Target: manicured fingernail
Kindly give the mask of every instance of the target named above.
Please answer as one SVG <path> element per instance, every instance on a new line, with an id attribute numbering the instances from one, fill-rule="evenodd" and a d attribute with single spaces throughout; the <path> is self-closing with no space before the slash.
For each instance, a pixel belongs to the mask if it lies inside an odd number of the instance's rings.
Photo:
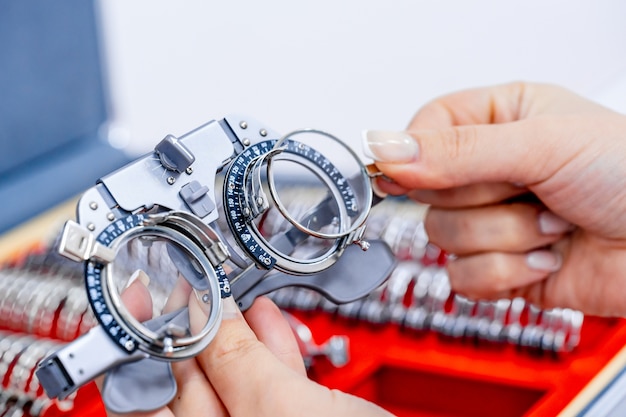
<path id="1" fill-rule="evenodd" d="M 380 198 L 386 198 L 388 195 L 389 194 L 383 191 L 382 191 L 378 183 L 378 180 L 374 179 L 372 182 L 372 189 L 375 195 Z"/>
<path id="2" fill-rule="evenodd" d="M 239 313 L 239 309 L 233 297 L 231 296 L 230 296 L 224 299 L 223 300 L 223 318 L 226 319 L 231 319 L 237 317 Z"/>
<path id="3" fill-rule="evenodd" d="M 548 235 L 553 234 L 558 234 L 566 232 L 572 229 L 573 225 L 560 217 L 549 211 L 542 211 L 538 216 L 539 228 L 542 234 Z"/>
<path id="4" fill-rule="evenodd" d="M 550 272 L 554 272 L 559 270 L 561 266 L 562 262 L 561 256 L 554 252 L 547 250 L 539 250 L 528 253 L 526 257 L 526 262 L 529 268 L 542 271 Z"/>
<path id="5" fill-rule="evenodd" d="M 363 151 L 366 156 L 380 162 L 391 163 L 406 163 L 414 161 L 419 156 L 419 147 L 417 142 L 412 136 L 405 132 L 382 131 L 376 130 L 364 130 L 362 135 L 363 139 Z"/>
<path id="6" fill-rule="evenodd" d="M 138 268 L 131 276 L 125 288 L 129 288 L 131 284 L 137 280 L 138 280 L 147 288 L 150 282 L 150 279 L 146 273 L 142 270 Z"/>

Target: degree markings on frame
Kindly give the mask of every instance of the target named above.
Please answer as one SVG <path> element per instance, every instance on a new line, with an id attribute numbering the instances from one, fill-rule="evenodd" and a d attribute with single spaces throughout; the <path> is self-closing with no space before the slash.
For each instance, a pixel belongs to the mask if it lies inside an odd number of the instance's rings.
<path id="1" fill-rule="evenodd" d="M 227 174 L 227 183 L 225 199 L 228 210 L 224 210 L 228 213 L 227 220 L 232 230 L 241 247 L 264 268 L 271 269 L 276 261 L 270 254 L 265 251 L 255 238 L 245 217 L 242 209 L 244 194 L 243 188 L 244 178 L 247 167 L 251 164 L 252 160 L 269 151 L 276 141 L 272 140 L 258 143 L 239 154 L 233 162 Z"/>
<path id="2" fill-rule="evenodd" d="M 102 288 L 102 275 L 103 265 L 90 260 L 85 267 L 85 283 L 87 290 L 88 300 L 94 313 L 98 321 L 103 327 L 114 342 L 119 345 L 125 350 L 129 352 L 136 350 L 137 346 L 133 343 L 130 349 L 126 341 L 130 340 L 130 336 L 121 328 L 108 308 L 104 299 Z M 112 242 L 126 231 L 141 224 L 146 217 L 141 214 L 137 215 L 131 215 L 108 226 L 97 238 L 98 242 L 109 247 Z"/>
<path id="3" fill-rule="evenodd" d="M 229 225 L 241 247 L 262 267 L 271 269 L 277 260 L 267 252 L 263 248 L 256 239 L 250 225 L 251 220 L 242 214 L 245 206 L 245 199 L 243 187 L 246 171 L 254 159 L 266 154 L 272 150 L 277 141 L 273 139 L 257 143 L 246 149 L 235 158 L 227 172 L 227 187 L 224 187 L 225 191 L 224 200 L 226 204 L 225 212 Z M 358 210 L 354 192 L 350 184 L 333 163 L 318 151 L 305 144 L 291 140 L 286 140 L 283 152 L 289 153 L 300 156 L 311 161 L 327 175 L 337 187 L 350 217 L 354 216 Z"/>

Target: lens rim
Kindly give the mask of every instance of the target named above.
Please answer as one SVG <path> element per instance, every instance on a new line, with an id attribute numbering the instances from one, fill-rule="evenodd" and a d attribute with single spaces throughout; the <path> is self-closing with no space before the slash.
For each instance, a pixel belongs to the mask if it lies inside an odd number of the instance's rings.
<path id="1" fill-rule="evenodd" d="M 353 234 L 359 230 L 365 223 L 369 215 L 373 201 L 373 191 L 370 176 L 365 165 L 361 161 L 356 153 L 345 143 L 335 136 L 322 130 L 310 128 L 306 128 L 293 131 L 283 136 L 276 142 L 272 150 L 265 156 L 266 162 L 267 184 L 271 197 L 279 211 L 285 219 L 300 231 L 314 237 L 327 240 L 340 239 Z M 324 233 L 310 229 L 300 223 L 294 218 L 290 214 L 287 208 L 279 198 L 272 165 L 272 160 L 278 155 L 282 154 L 284 150 L 282 146 L 285 141 L 291 139 L 297 142 L 293 137 L 302 134 L 310 134 L 312 133 L 324 136 L 338 143 L 354 160 L 359 168 L 358 172 L 363 184 L 364 201 L 361 205 L 363 209 L 357 218 L 351 221 L 350 227 L 345 230 L 341 226 L 344 219 L 340 219 L 339 233 Z M 326 175 L 318 175 L 323 182 L 333 193 L 336 197 L 338 196 L 334 193 L 338 191 L 334 182 Z M 320 172 L 314 169 L 313 164 L 304 164 L 305 158 L 299 163 L 315 173 Z M 341 212 L 344 207 L 338 203 Z M 335 198 L 339 201 L 344 201 L 340 198 Z"/>
<path id="2" fill-rule="evenodd" d="M 171 241 L 185 249 L 198 262 L 209 282 L 211 297 L 211 309 L 207 321 L 199 333 L 190 337 L 172 338 L 171 345 L 167 344 L 154 332 L 150 330 L 132 316 L 125 307 L 115 286 L 112 265 L 108 264 L 103 266 L 101 273 L 102 292 L 105 303 L 117 323 L 137 344 L 139 349 L 154 357 L 172 360 L 183 359 L 194 356 L 207 346 L 216 334 L 222 319 L 222 298 L 218 275 L 213 266 L 206 257 L 198 243 L 183 233 L 170 227 L 166 224 L 158 224 L 140 225 L 128 230 L 115 239 L 110 246 L 116 253 L 126 243 L 143 235 L 157 236 Z"/>

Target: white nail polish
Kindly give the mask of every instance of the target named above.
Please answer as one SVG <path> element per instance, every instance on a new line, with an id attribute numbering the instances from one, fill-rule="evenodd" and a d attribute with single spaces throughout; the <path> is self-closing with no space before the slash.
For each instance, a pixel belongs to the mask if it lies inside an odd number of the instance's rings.
<path id="1" fill-rule="evenodd" d="M 223 310 L 223 319 L 230 319 L 235 318 L 241 313 L 233 297 L 229 296 L 230 297 L 224 298 L 222 303 L 223 307 L 222 312 Z"/>
<path id="2" fill-rule="evenodd" d="M 532 269 L 537 270 L 548 272 L 554 272 L 559 270 L 561 266 L 562 262 L 561 256 L 557 253 L 547 250 L 539 250 L 528 253 L 526 257 L 526 263 L 528 267 Z"/>
<path id="3" fill-rule="evenodd" d="M 573 225 L 560 217 L 549 211 L 543 211 L 538 215 L 538 219 L 539 227 L 541 233 L 547 235 L 554 234 L 558 234 L 566 232 L 572 229 Z"/>
<path id="4" fill-rule="evenodd" d="M 366 156 L 379 162 L 392 163 L 407 163 L 416 160 L 419 155 L 419 147 L 417 141 L 409 134 L 405 132 L 382 131 L 376 130 L 365 130 L 362 132 L 363 146 L 363 151 Z"/>
<path id="5" fill-rule="evenodd" d="M 135 282 L 137 279 L 147 288 L 150 282 L 150 279 L 146 273 L 142 270 L 138 269 L 131 275 L 125 288 L 129 288 L 133 282 Z"/>

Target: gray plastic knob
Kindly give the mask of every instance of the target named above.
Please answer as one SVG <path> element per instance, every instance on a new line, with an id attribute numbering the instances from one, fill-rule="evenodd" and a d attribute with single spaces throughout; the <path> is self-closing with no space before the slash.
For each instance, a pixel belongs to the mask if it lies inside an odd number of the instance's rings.
<path id="1" fill-rule="evenodd" d="M 195 160 L 194 156 L 182 142 L 172 135 L 168 135 L 156 145 L 155 150 L 163 166 L 170 171 L 175 171 L 181 173 L 185 171 Z"/>

